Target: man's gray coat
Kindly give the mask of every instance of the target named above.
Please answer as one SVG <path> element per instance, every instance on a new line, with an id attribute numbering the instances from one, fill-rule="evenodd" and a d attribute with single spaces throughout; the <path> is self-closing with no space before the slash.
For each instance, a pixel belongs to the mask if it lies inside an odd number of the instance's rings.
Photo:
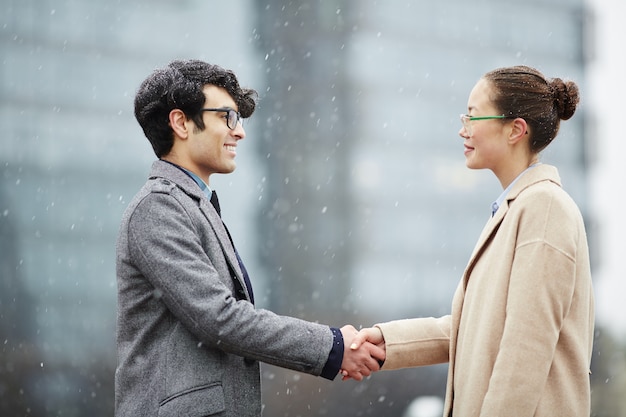
<path id="1" fill-rule="evenodd" d="M 149 180 L 131 202 L 122 219 L 117 245 L 118 318 L 117 336 L 118 362 L 115 378 L 116 417 L 163 416 L 239 416 L 261 416 L 260 376 L 259 361 L 319 376 L 327 360 L 333 343 L 333 335 L 329 327 L 275 314 L 266 310 L 253 308 L 246 290 L 238 294 L 235 287 L 246 288 L 235 252 L 221 219 L 199 186 L 180 169 L 164 161 L 156 161 L 153 165 Z"/>

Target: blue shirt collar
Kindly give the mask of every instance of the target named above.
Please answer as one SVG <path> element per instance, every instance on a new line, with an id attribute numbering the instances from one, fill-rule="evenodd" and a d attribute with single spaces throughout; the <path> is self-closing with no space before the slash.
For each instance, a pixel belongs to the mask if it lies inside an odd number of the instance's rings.
<path id="1" fill-rule="evenodd" d="M 536 163 L 531 165 L 523 171 L 515 178 L 492 204 L 491 206 L 492 210 L 492 217 L 502 204 L 507 195 L 514 185 L 522 176 L 525 172 L 534 167 L 540 163 Z"/>
<path id="2" fill-rule="evenodd" d="M 210 200 L 212 192 L 212 191 L 208 184 L 205 183 L 199 176 L 192 172 L 186 169 L 181 167 L 181 169 L 187 173 L 199 186 L 205 194 Z"/>

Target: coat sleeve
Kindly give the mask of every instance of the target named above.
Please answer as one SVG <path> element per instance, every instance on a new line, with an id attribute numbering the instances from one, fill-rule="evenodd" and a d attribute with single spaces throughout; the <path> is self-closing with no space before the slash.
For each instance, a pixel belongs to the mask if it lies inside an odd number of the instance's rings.
<path id="1" fill-rule="evenodd" d="M 171 314 L 203 343 L 230 353 L 287 368 L 319 376 L 328 360 L 333 343 L 333 335 L 329 327 L 290 317 L 277 315 L 267 310 L 257 309 L 249 302 L 236 299 L 229 285 L 231 278 L 224 265 L 218 270 L 214 265 L 216 257 L 224 256 L 219 251 L 219 242 L 213 242 L 218 253 L 208 253 L 200 239 L 199 226 L 189 211 L 193 209 L 182 204 L 178 199 L 167 193 L 150 193 L 139 203 L 129 219 L 127 234 L 130 256 L 139 271 L 149 284 L 145 295 L 152 302 L 145 305 L 149 308 L 161 309 L 162 314 Z"/>
<path id="2" fill-rule="evenodd" d="M 444 363 L 448 362 L 449 357 L 451 316 L 447 315 L 440 318 L 418 318 L 392 321 L 375 325 L 381 329 L 385 340 L 386 354 L 386 359 L 382 369 L 387 370 Z"/>

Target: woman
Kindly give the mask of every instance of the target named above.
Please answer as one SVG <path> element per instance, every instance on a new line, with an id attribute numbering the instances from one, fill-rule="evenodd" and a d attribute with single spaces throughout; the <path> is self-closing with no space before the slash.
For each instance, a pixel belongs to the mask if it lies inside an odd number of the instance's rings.
<path id="1" fill-rule="evenodd" d="M 575 83 L 557 78 L 548 79 L 535 69 L 524 66 L 495 69 L 484 75 L 471 91 L 468 102 L 468 114 L 460 116 L 463 125 L 459 133 L 464 140 L 466 166 L 472 169 L 490 169 L 499 180 L 504 190 L 494 204 L 494 212 L 483 229 L 454 296 L 450 315 L 439 318 L 421 318 L 393 321 L 362 330 L 352 347 L 356 349 L 363 340 L 385 345 L 386 351 L 385 370 L 449 362 L 444 416 L 464 417 L 469 416 L 590 416 L 590 392 L 589 369 L 592 350 L 594 319 L 594 304 L 587 241 L 582 217 L 575 203 L 561 187 L 557 168 L 539 162 L 539 154 L 556 136 L 561 121 L 571 118 L 579 101 L 578 89 Z"/>

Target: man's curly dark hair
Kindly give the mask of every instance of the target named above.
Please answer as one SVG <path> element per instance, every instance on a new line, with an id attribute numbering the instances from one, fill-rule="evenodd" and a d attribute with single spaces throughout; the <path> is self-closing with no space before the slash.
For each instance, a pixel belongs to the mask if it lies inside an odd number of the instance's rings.
<path id="1" fill-rule="evenodd" d="M 157 158 L 168 154 L 173 145 L 173 131 L 169 124 L 169 113 L 174 109 L 179 109 L 202 130 L 205 128 L 201 111 L 205 103 L 204 86 L 209 84 L 224 88 L 234 100 L 242 117 L 247 118 L 251 116 L 255 109 L 258 95 L 255 90 L 241 87 L 234 73 L 219 66 L 210 64 L 199 60 L 174 60 L 165 67 L 157 69 L 150 74 L 141 84 L 135 97 L 134 106 L 135 116 L 152 146 Z"/>

